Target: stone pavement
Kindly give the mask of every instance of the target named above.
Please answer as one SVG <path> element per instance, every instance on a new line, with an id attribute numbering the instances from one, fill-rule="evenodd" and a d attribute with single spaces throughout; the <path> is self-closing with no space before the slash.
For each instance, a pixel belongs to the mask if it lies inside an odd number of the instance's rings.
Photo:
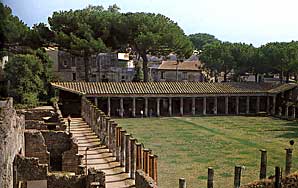
<path id="1" fill-rule="evenodd" d="M 87 146 L 89 149 L 87 152 L 87 167 L 89 168 L 93 167 L 101 170 L 105 172 L 106 176 L 106 188 L 135 188 L 134 184 L 134 180 L 130 179 L 127 173 L 124 172 L 124 168 L 120 167 L 119 163 L 115 161 L 115 157 L 113 157 L 111 152 L 104 146 L 100 144 L 100 140 L 87 124 L 82 118 L 72 118 L 71 125 L 71 132 L 78 141 L 79 150 L 79 154 L 84 155 L 83 164 L 86 165 L 86 150 Z M 67 122 L 67 119 L 64 120 Z"/>

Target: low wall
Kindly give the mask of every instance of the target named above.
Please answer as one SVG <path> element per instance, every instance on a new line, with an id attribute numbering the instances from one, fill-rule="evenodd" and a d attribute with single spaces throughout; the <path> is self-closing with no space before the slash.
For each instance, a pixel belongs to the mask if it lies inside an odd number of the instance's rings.
<path id="1" fill-rule="evenodd" d="M 256 181 L 252 183 L 250 183 L 246 185 L 241 186 L 241 188 L 275 188 L 274 181 L 275 180 L 270 179 L 266 179 L 264 180 Z M 298 172 L 291 174 L 287 176 L 282 179 L 282 188 L 294 188 L 298 187 Z"/>
<path id="2" fill-rule="evenodd" d="M 82 188 L 86 187 L 86 176 L 78 176 L 70 174 L 52 173 L 54 174 L 49 174 L 47 178 L 47 188 Z"/>
<path id="3" fill-rule="evenodd" d="M 137 139 L 135 138 L 120 126 L 108 116 L 107 116 L 100 110 L 84 97 L 82 97 L 82 110 L 81 114 L 84 119 L 100 139 L 102 144 L 106 145 L 110 152 L 116 157 L 116 161 L 120 163 L 120 166 L 125 168 L 125 172 L 128 173 L 129 177 L 136 180 L 136 185 L 140 181 L 139 185 L 149 185 L 151 184 L 156 185 L 158 180 L 157 175 L 157 156 L 153 154 L 151 150 L 144 148 L 143 144 L 137 142 Z M 144 178 L 136 178 L 136 169 L 142 174 Z M 145 182 L 148 180 L 147 184 Z"/>
<path id="4" fill-rule="evenodd" d="M 23 115 L 18 115 L 13 107 L 13 98 L 9 98 L 0 102 L 0 152 L 1 156 L 0 157 L 0 182 L 1 188 L 13 188 L 13 163 L 14 159 L 17 154 L 23 155 L 25 147 L 24 144 L 25 119 Z"/>

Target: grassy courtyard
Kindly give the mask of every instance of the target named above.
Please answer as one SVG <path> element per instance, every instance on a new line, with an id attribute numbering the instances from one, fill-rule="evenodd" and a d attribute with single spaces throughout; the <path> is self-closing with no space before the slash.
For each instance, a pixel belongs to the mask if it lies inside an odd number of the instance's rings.
<path id="1" fill-rule="evenodd" d="M 178 187 L 178 179 L 183 176 L 187 181 L 187 187 L 192 188 L 202 188 L 206 187 L 207 169 L 210 166 L 215 169 L 215 187 L 219 188 L 226 187 L 232 187 L 233 183 L 234 165 L 241 165 L 245 166 L 242 176 L 242 184 L 257 179 L 259 175 L 260 155 L 259 149 L 266 148 L 268 155 L 268 175 L 274 175 L 274 166 L 279 166 L 284 169 L 285 163 L 285 148 L 289 146 L 288 141 L 294 138 L 297 142 L 298 132 L 298 124 L 294 122 L 273 119 L 266 117 L 253 117 L 220 116 L 216 117 L 189 117 L 155 118 L 119 119 L 115 120 L 129 132 L 133 134 L 138 140 L 144 143 L 146 147 L 152 149 L 159 157 L 158 171 L 160 188 L 173 188 Z M 294 149 L 293 156 L 294 169 L 298 170 L 298 153 Z M 294 148 L 298 147 L 298 143 L 295 143 Z"/>

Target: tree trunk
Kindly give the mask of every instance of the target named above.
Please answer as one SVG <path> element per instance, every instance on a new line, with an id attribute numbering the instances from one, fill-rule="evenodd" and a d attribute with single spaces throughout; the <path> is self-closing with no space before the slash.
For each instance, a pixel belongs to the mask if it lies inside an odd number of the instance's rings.
<path id="1" fill-rule="evenodd" d="M 89 82 L 89 75 L 90 65 L 89 61 L 88 54 L 85 53 L 84 56 L 84 61 L 85 75 L 85 81 L 88 82 Z"/>
<path id="2" fill-rule="evenodd" d="M 290 75 L 288 71 L 286 74 L 286 83 L 290 83 L 289 82 Z"/>
<path id="3" fill-rule="evenodd" d="M 279 74 L 280 82 L 281 83 L 283 83 L 283 71 L 280 71 L 280 76 Z"/>
<path id="4" fill-rule="evenodd" d="M 147 66 L 148 62 L 147 56 L 145 52 L 144 51 L 141 55 L 141 56 L 143 60 L 143 70 L 144 78 L 144 82 L 148 82 L 149 78 L 148 80 L 148 64 Z"/>
<path id="5" fill-rule="evenodd" d="M 227 74 L 228 73 L 224 72 L 224 82 L 227 82 Z"/>

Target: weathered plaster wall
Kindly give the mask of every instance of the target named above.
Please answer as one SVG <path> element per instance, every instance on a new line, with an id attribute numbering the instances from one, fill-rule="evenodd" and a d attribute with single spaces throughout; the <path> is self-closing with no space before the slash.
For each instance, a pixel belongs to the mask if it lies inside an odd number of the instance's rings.
<path id="1" fill-rule="evenodd" d="M 25 120 L 23 115 L 18 115 L 13 108 L 13 102 L 12 98 L 7 99 L 9 100 L 1 101 L 0 110 L 0 155 L 1 153 L 0 160 L 0 182 L 1 188 L 13 188 L 13 162 L 16 154 L 24 154 L 24 138 Z"/>

